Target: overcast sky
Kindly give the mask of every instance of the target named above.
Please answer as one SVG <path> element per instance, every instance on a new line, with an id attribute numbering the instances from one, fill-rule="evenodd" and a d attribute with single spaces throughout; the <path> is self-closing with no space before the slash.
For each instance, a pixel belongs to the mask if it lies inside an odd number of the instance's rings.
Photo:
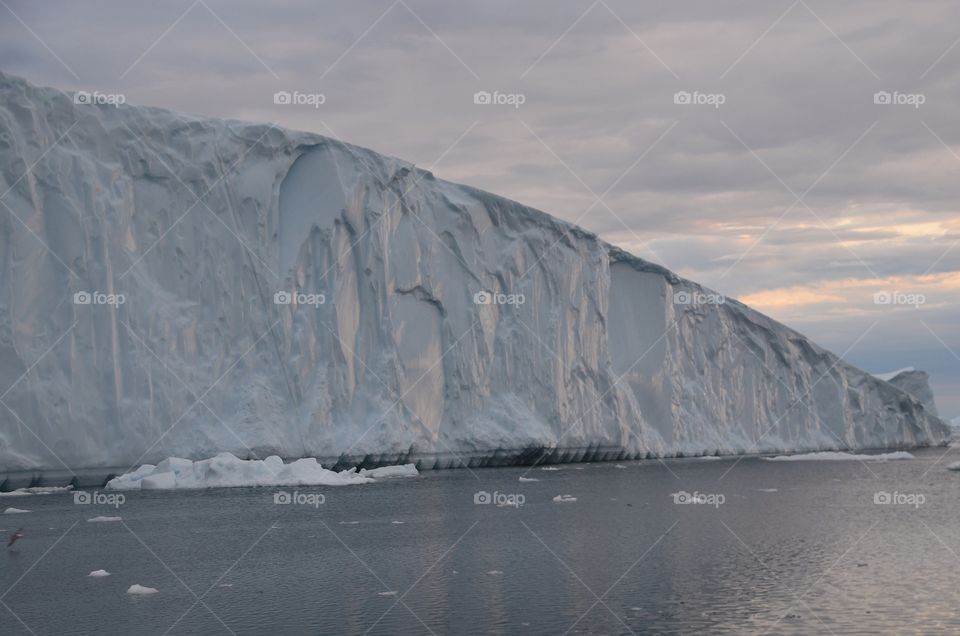
<path id="1" fill-rule="evenodd" d="M 155 3 L 0 0 L 0 68 L 42 85 L 123 93 L 128 101 L 214 116 L 273 122 L 336 137 L 431 168 L 440 177 L 491 190 L 579 224 L 617 245 L 745 302 L 796 328 L 862 368 L 875 373 L 912 365 L 930 371 L 943 415 L 960 416 L 960 110 L 960 3 L 949 1 L 703 0 L 640 3 L 621 0 L 448 2 L 439 0 L 301 1 L 183 0 Z M 321 107 L 273 104 L 273 94 L 282 90 L 325 95 Z M 504 104 L 474 104 L 477 91 L 500 92 Z M 893 304 L 876 304 L 875 293 L 892 292 Z M 917 308 L 903 303 L 911 294 L 925 302 Z"/>

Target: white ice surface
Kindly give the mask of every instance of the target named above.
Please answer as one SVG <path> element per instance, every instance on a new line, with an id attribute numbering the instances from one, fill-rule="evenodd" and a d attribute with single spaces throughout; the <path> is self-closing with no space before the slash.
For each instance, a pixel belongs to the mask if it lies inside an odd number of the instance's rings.
<path id="1" fill-rule="evenodd" d="M 373 469 L 361 469 L 358 474 L 362 477 L 367 477 L 375 479 L 382 479 L 402 477 L 415 477 L 419 475 L 419 472 L 414 464 L 405 464 L 401 465 L 385 466 Z"/>
<path id="2" fill-rule="evenodd" d="M 133 584 L 127 589 L 127 594 L 134 595 L 148 595 L 158 593 L 158 590 L 155 588 L 139 585 L 141 584 Z"/>
<path id="3" fill-rule="evenodd" d="M 305 458 L 286 463 L 279 456 L 270 456 L 263 460 L 243 460 L 229 453 L 221 453 L 212 458 L 195 461 L 172 457 L 162 461 L 156 465 L 145 465 L 131 472 L 114 478 L 107 483 L 107 489 L 116 490 L 161 489 L 195 489 L 225 487 L 286 486 L 339 486 L 368 483 L 378 479 L 418 476 L 418 472 L 414 464 L 390 466 L 369 470 L 336 472 L 325 468 L 314 458 Z"/>
<path id="4" fill-rule="evenodd" d="M 109 572 L 103 569 L 100 569 L 92 571 L 88 574 L 88 577 L 100 578 L 110 576 Z"/>
<path id="5" fill-rule="evenodd" d="M 32 512 L 29 510 L 16 508 L 14 507 L 9 507 L 4 510 L 3 514 L 20 514 Z"/>
<path id="6" fill-rule="evenodd" d="M 98 516 L 91 518 L 87 519 L 87 522 L 102 523 L 114 522 L 118 522 L 122 521 L 122 517 L 118 516 Z"/>
<path id="7" fill-rule="evenodd" d="M 843 452 L 819 452 L 771 457 L 762 457 L 767 461 L 877 461 L 898 460 L 915 459 L 911 453 L 903 451 L 878 454 L 855 454 Z"/>

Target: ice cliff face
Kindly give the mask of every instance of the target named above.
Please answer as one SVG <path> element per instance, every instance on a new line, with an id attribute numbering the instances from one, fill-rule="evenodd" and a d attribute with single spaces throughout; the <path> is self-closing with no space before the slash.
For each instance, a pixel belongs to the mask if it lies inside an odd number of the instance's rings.
<path id="1" fill-rule="evenodd" d="M 945 425 L 909 395 L 839 360 L 801 335 L 733 300 L 722 303 L 706 289 L 606 244 L 590 233 L 495 195 L 437 179 L 412 165 L 317 135 L 255 124 L 197 118 L 146 107 L 75 104 L 70 94 L 0 75 L 0 242 L 0 463 L 4 469 L 122 466 L 174 455 L 200 459 L 226 450 L 241 456 L 369 457 L 371 463 L 410 456 L 426 466 L 531 458 L 535 448 L 557 449 L 548 460 L 910 446 L 940 443 L 948 437 Z"/>

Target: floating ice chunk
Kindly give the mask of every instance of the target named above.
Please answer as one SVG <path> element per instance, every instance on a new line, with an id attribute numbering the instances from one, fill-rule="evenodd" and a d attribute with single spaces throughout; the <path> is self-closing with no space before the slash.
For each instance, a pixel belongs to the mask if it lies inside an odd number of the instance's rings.
<path id="1" fill-rule="evenodd" d="M 404 477 L 415 477 L 419 475 L 419 472 L 414 464 L 402 464 L 404 465 L 385 466 L 369 470 L 365 469 L 360 470 L 358 474 L 361 476 L 377 479 Z"/>
<path id="2" fill-rule="evenodd" d="M 557 467 L 547 466 L 545 467 L 541 467 L 541 470 L 546 471 L 557 471 L 561 469 Z"/>
<path id="3" fill-rule="evenodd" d="M 946 468 L 947 470 L 956 471 L 960 471 L 960 461 L 947 464 Z"/>
<path id="4" fill-rule="evenodd" d="M 625 465 L 617 464 L 616 463 L 615 468 L 619 469 L 623 469 L 627 468 Z"/>
<path id="5" fill-rule="evenodd" d="M 110 576 L 109 572 L 103 569 L 99 569 L 93 571 L 88 574 L 88 577 L 98 578 Z"/>
<path id="6" fill-rule="evenodd" d="M 16 508 L 14 507 L 9 507 L 5 509 L 3 514 L 19 514 L 32 512 L 29 510 Z"/>
<path id="7" fill-rule="evenodd" d="M 396 596 L 398 592 L 394 591 L 385 591 L 383 592 L 379 592 L 378 595 L 381 596 Z"/>
<path id="8" fill-rule="evenodd" d="M 137 584 L 133 584 L 127 589 L 127 594 L 134 595 L 148 595 L 158 593 L 158 590 L 155 588 L 148 587 Z"/>
<path id="9" fill-rule="evenodd" d="M 173 457 L 164 460 L 155 466 L 147 464 L 130 473 L 118 476 L 108 482 L 107 488 L 115 490 L 160 489 L 196 489 L 222 487 L 281 486 L 334 486 L 369 483 L 373 481 L 374 476 L 380 477 L 413 476 L 418 474 L 413 464 L 385 467 L 359 474 L 352 470 L 337 472 L 323 468 L 315 458 L 302 458 L 286 464 L 279 456 L 270 456 L 263 460 L 243 460 L 229 453 L 221 453 L 212 458 L 195 461 Z"/>
<path id="10" fill-rule="evenodd" d="M 0 497 L 6 497 L 53 494 L 60 492 L 64 492 L 72 490 L 73 486 L 67 486 L 63 487 L 33 487 L 21 488 L 8 492 L 0 492 Z"/>
<path id="11" fill-rule="evenodd" d="M 541 480 L 534 478 L 530 478 L 522 476 L 519 477 L 519 482 L 537 482 Z"/>
<path id="12" fill-rule="evenodd" d="M 554 497 L 553 502 L 559 503 L 576 502 L 577 498 L 567 494 L 562 494 Z"/>
<path id="13" fill-rule="evenodd" d="M 91 518 L 86 521 L 90 522 L 118 522 L 122 520 L 122 517 L 118 516 L 96 516 L 98 517 Z"/>
<path id="14" fill-rule="evenodd" d="M 405 522 L 397 520 L 394 520 L 390 522 L 395 525 L 401 525 L 405 523 Z"/>
<path id="15" fill-rule="evenodd" d="M 778 488 L 762 488 L 757 490 L 759 490 L 759 492 L 771 493 L 778 492 Z"/>
<path id="16" fill-rule="evenodd" d="M 862 454 L 855 454 L 843 452 L 823 451 L 825 452 L 817 452 L 793 455 L 789 455 L 761 458 L 768 461 L 876 461 L 899 460 L 914 459 L 913 455 L 907 452 L 901 451 L 874 455 Z"/>
<path id="17" fill-rule="evenodd" d="M 503 573 L 503 571 L 497 570 L 492 570 L 487 572 L 488 575 L 502 575 Z"/>

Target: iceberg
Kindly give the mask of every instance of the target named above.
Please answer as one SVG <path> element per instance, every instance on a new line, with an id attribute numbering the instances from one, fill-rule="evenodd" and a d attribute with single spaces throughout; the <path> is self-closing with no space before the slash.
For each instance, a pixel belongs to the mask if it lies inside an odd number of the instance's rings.
<path id="1" fill-rule="evenodd" d="M 881 374 L 874 376 L 891 384 L 920 401 L 930 414 L 937 416 L 938 412 L 933 392 L 930 386 L 928 373 L 909 367 L 891 373 Z"/>
<path id="2" fill-rule="evenodd" d="M 585 230 L 508 199 L 440 179 L 413 164 L 319 135 L 261 124 L 196 117 L 144 106 L 75 103 L 71 94 L 0 73 L 0 278 L 0 375 L 6 408 L 0 409 L 0 464 L 5 472 L 113 468 L 148 464 L 140 475 L 119 477 L 114 487 L 167 488 L 262 476 L 263 465 L 203 476 L 172 460 L 160 471 L 157 463 L 170 456 L 196 463 L 224 451 L 253 462 L 265 456 L 318 458 L 335 467 L 415 463 L 422 468 L 785 452 L 919 447 L 946 443 L 948 427 L 915 397 L 843 361 L 789 327 L 607 243 Z M 365 477 L 328 475 L 312 462 L 290 470 L 349 484 Z"/>
<path id="3" fill-rule="evenodd" d="M 155 588 L 144 586 L 137 584 L 132 584 L 127 590 L 127 594 L 134 595 L 149 595 L 157 593 L 159 591 Z"/>

